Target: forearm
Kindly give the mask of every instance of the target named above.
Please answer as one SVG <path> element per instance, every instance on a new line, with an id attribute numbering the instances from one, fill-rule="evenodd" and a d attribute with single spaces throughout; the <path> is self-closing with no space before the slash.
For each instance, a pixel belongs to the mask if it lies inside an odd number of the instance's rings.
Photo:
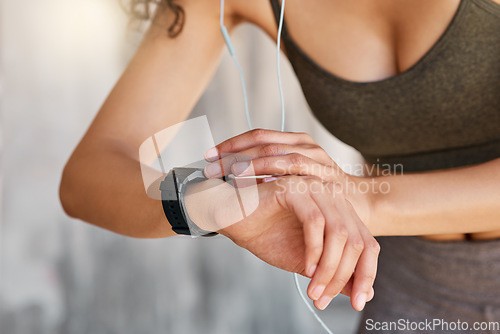
<path id="1" fill-rule="evenodd" d="M 67 214 L 71 216 L 123 235 L 141 238 L 159 238 L 175 235 L 164 215 L 160 200 L 150 198 L 146 193 L 141 174 L 140 165 L 131 152 L 111 143 L 102 142 L 99 148 L 94 148 L 90 145 L 80 146 L 75 152 L 65 168 L 61 182 L 60 192 L 61 202 Z"/>
<path id="2" fill-rule="evenodd" d="M 187 18 L 181 34 L 175 38 L 168 38 L 166 30 L 174 18 L 168 10 L 157 14 L 139 48 L 110 94 L 66 166 L 61 183 L 61 200 L 66 211 L 72 216 L 121 234 L 137 237 L 165 237 L 173 234 L 162 210 L 161 202 L 148 197 L 145 191 L 138 159 L 139 147 L 150 136 L 185 120 L 210 81 L 217 67 L 224 41 L 219 30 L 218 1 L 194 1 L 183 5 Z M 229 9 L 227 23 L 231 31 L 237 23 Z"/>
<path id="3" fill-rule="evenodd" d="M 374 189 L 382 190 L 388 193 L 374 192 L 371 196 L 368 223 L 370 229 L 374 235 L 424 235 L 454 233 L 473 233 L 500 230 L 500 158 L 480 165 L 454 169 L 421 173 L 378 177 L 374 179 L 375 183 Z"/>

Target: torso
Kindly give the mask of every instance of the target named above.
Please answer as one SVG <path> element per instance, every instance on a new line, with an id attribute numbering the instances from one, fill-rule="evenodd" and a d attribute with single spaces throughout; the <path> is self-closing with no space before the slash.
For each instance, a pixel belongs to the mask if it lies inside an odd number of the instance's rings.
<path id="1" fill-rule="evenodd" d="M 373 82 L 389 78 L 406 71 L 416 63 L 432 48 L 451 22 L 460 4 L 460 0 L 373 0 L 319 0 L 315 1 L 287 0 L 285 15 L 288 32 L 298 46 L 307 52 L 308 56 L 326 70 L 346 80 L 358 82 Z M 276 23 L 268 0 L 261 0 L 249 2 L 237 0 L 236 7 L 244 19 L 257 25 L 272 38 L 276 38 Z M 500 238 L 500 231 L 494 231 L 469 235 L 457 234 L 437 235 L 424 237 L 433 240 L 463 240 L 467 238 L 481 240 Z M 499 4 L 500 0 L 490 0 Z"/>

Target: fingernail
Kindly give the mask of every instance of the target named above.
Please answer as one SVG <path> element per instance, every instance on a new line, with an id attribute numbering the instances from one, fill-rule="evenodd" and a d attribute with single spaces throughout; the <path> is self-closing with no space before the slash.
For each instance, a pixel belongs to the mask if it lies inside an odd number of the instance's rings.
<path id="1" fill-rule="evenodd" d="M 314 274 L 317 268 L 317 265 L 312 265 L 314 266 L 310 266 L 308 272 L 307 270 L 307 275 L 310 277 L 312 277 Z"/>
<path id="2" fill-rule="evenodd" d="M 218 162 L 214 163 L 212 163 L 206 166 L 204 170 L 205 175 L 207 178 L 216 177 L 222 176 L 221 171 L 220 163 Z"/>
<path id="3" fill-rule="evenodd" d="M 251 164 L 247 161 L 241 161 L 243 162 L 238 162 L 234 164 L 233 164 L 232 168 L 233 174 L 237 175 L 241 175 L 244 174 L 245 171 L 247 171 L 250 165 Z"/>
<path id="4" fill-rule="evenodd" d="M 367 297 L 368 296 L 364 293 L 362 293 L 356 297 L 355 304 L 355 308 L 359 311 L 363 310 L 364 307 L 366 303 Z"/>
<path id="5" fill-rule="evenodd" d="M 323 293 L 325 289 L 325 286 L 321 285 L 319 285 L 314 288 L 311 294 L 311 299 L 314 300 L 318 300 L 321 296 Z"/>
<path id="6" fill-rule="evenodd" d="M 211 148 L 204 153 L 204 156 L 205 160 L 209 161 L 213 161 L 217 159 L 218 157 L 218 151 L 216 147 L 212 147 L 214 148 Z"/>
<path id="7" fill-rule="evenodd" d="M 332 300 L 332 298 L 327 296 L 323 296 L 318 302 L 317 305 L 320 310 L 324 310 L 330 303 Z"/>

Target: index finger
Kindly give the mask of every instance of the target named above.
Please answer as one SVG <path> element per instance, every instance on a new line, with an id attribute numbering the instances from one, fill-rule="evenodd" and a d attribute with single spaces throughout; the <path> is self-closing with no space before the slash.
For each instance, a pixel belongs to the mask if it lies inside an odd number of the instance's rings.
<path id="1" fill-rule="evenodd" d="M 292 145 L 309 144 L 315 144 L 315 142 L 309 134 L 305 133 L 284 132 L 262 129 L 255 129 L 250 131 L 249 131 L 231 138 L 206 151 L 204 155 L 205 159 L 210 162 L 220 159 L 226 154 L 231 153 L 237 153 L 241 151 L 246 150 L 255 146 L 271 143 Z"/>

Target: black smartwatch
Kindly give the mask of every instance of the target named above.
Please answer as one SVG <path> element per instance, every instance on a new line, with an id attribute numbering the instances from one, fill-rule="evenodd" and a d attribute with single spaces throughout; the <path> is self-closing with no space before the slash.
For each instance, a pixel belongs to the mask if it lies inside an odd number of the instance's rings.
<path id="1" fill-rule="evenodd" d="M 217 235 L 219 233 L 204 230 L 198 227 L 188 216 L 184 201 L 184 195 L 188 184 L 208 180 L 204 175 L 202 168 L 186 168 L 173 168 L 167 175 L 160 185 L 162 204 L 165 215 L 172 227 L 172 230 L 178 234 L 184 235 L 209 237 Z"/>

